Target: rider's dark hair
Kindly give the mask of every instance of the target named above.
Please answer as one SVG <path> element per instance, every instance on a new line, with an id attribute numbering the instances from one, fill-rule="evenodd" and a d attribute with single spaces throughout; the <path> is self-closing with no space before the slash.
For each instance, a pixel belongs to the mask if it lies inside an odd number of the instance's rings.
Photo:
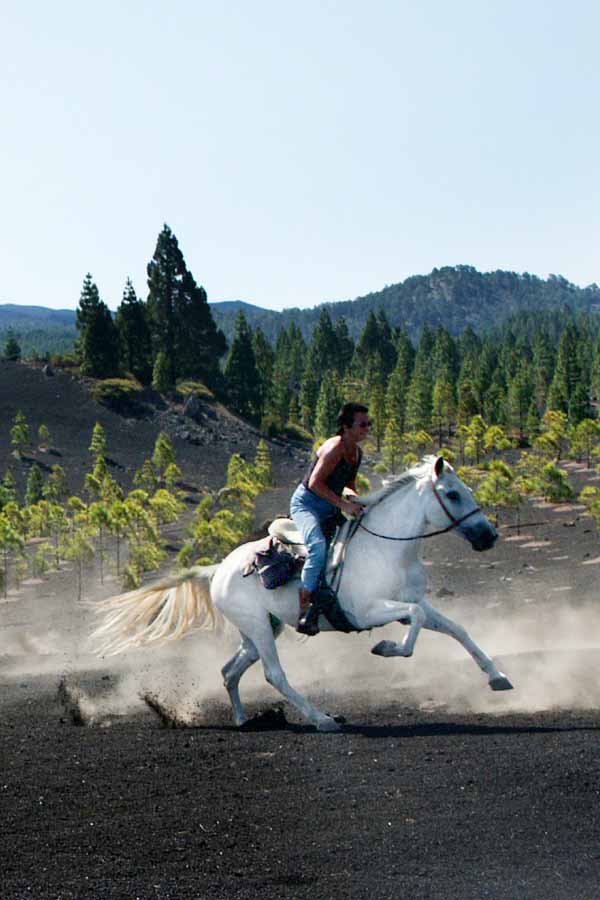
<path id="1" fill-rule="evenodd" d="M 360 413 L 368 413 L 368 407 L 362 404 L 352 402 L 348 402 L 343 405 L 340 410 L 337 419 L 337 423 L 338 429 L 337 434 L 341 436 L 344 432 L 344 427 L 352 428 L 353 427 L 355 414 Z"/>

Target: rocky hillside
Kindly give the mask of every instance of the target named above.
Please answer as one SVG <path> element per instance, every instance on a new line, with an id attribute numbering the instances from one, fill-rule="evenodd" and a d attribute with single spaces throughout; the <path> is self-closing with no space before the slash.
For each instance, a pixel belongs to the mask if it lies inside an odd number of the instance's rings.
<path id="1" fill-rule="evenodd" d="M 89 384 L 62 371 L 47 376 L 41 368 L 0 360 L 0 478 L 10 465 L 19 485 L 23 486 L 30 466 L 35 461 L 46 473 L 56 462 L 64 468 L 72 491 L 79 492 L 92 462 L 88 450 L 94 424 L 99 421 L 107 433 L 108 461 L 116 478 L 127 487 L 131 485 L 135 472 L 152 452 L 157 435 L 162 429 L 171 437 L 185 481 L 196 490 L 219 488 L 224 483 L 229 457 L 237 452 L 252 460 L 260 437 L 259 432 L 218 403 L 199 403 L 185 411 L 182 405 L 167 403 L 155 394 L 147 393 L 132 414 L 121 415 L 95 402 L 91 397 Z M 283 484 L 295 480 L 306 464 L 307 451 L 279 443 L 269 442 L 277 481 Z M 18 409 L 23 412 L 30 426 L 34 445 L 20 464 L 12 457 L 10 439 L 10 428 Z M 51 432 L 51 448 L 42 453 L 36 446 L 37 430 L 43 422 Z"/>

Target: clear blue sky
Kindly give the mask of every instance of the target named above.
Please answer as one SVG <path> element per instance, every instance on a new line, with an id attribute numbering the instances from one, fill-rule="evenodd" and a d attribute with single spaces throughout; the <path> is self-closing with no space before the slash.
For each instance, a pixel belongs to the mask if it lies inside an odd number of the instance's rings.
<path id="1" fill-rule="evenodd" d="M 482 270 L 502 268 L 539 274 L 559 273 L 581 286 L 600 279 L 600 70 L 598 60 L 600 5 L 592 0 L 422 0 L 302 0 L 272 0 L 81 2 L 3 0 L 0 28 L 0 210 L 0 302 L 75 308 L 85 273 L 90 270 L 106 303 L 117 307 L 128 275 L 140 296 L 146 297 L 146 266 L 164 221 L 175 231 L 190 269 L 211 300 L 240 299 L 275 309 L 352 298 L 442 265 L 471 264 Z"/>

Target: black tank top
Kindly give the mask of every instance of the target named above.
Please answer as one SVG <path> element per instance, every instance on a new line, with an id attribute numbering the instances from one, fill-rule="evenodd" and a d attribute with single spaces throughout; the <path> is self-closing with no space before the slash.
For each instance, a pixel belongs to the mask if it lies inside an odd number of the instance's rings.
<path id="1" fill-rule="evenodd" d="M 345 487 L 350 483 L 354 481 L 362 460 L 362 451 L 360 447 L 357 447 L 358 457 L 356 464 L 349 463 L 344 457 L 337 463 L 335 468 L 325 481 L 328 488 L 338 496 L 341 496 Z M 309 490 L 309 481 L 318 459 L 315 455 L 303 479 L 302 484 Z"/>

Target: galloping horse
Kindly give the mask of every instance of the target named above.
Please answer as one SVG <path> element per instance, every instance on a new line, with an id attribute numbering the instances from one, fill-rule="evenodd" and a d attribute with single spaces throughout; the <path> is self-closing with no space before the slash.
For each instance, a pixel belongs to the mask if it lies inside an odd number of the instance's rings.
<path id="1" fill-rule="evenodd" d="M 397 622 L 410 626 L 401 643 L 383 639 L 370 652 L 385 657 L 411 657 L 421 628 L 444 633 L 459 641 L 486 675 L 491 690 L 511 690 L 512 684 L 462 627 L 440 613 L 425 599 L 426 580 L 421 555 L 422 539 L 455 529 L 478 552 L 493 547 L 498 534 L 477 505 L 471 492 L 442 457 L 429 457 L 379 490 L 359 499 L 365 510 L 346 549 L 343 572 L 337 597 L 348 621 L 359 631 Z M 297 581 L 274 590 L 266 590 L 256 576 L 244 578 L 242 572 L 253 551 L 252 543 L 238 547 L 216 566 L 197 567 L 180 576 L 103 602 L 100 607 L 110 610 L 106 621 L 93 636 L 103 642 L 100 653 L 115 653 L 138 646 L 176 639 L 192 628 L 213 629 L 216 609 L 241 632 L 240 649 L 221 669 L 238 727 L 248 720 L 239 695 L 239 679 L 260 658 L 266 680 L 322 732 L 339 730 L 339 724 L 291 687 L 281 666 L 275 642 L 284 625 L 272 626 L 272 615 L 281 623 L 294 626 L 298 612 Z M 329 623 L 321 616 L 320 628 L 330 630 Z"/>

